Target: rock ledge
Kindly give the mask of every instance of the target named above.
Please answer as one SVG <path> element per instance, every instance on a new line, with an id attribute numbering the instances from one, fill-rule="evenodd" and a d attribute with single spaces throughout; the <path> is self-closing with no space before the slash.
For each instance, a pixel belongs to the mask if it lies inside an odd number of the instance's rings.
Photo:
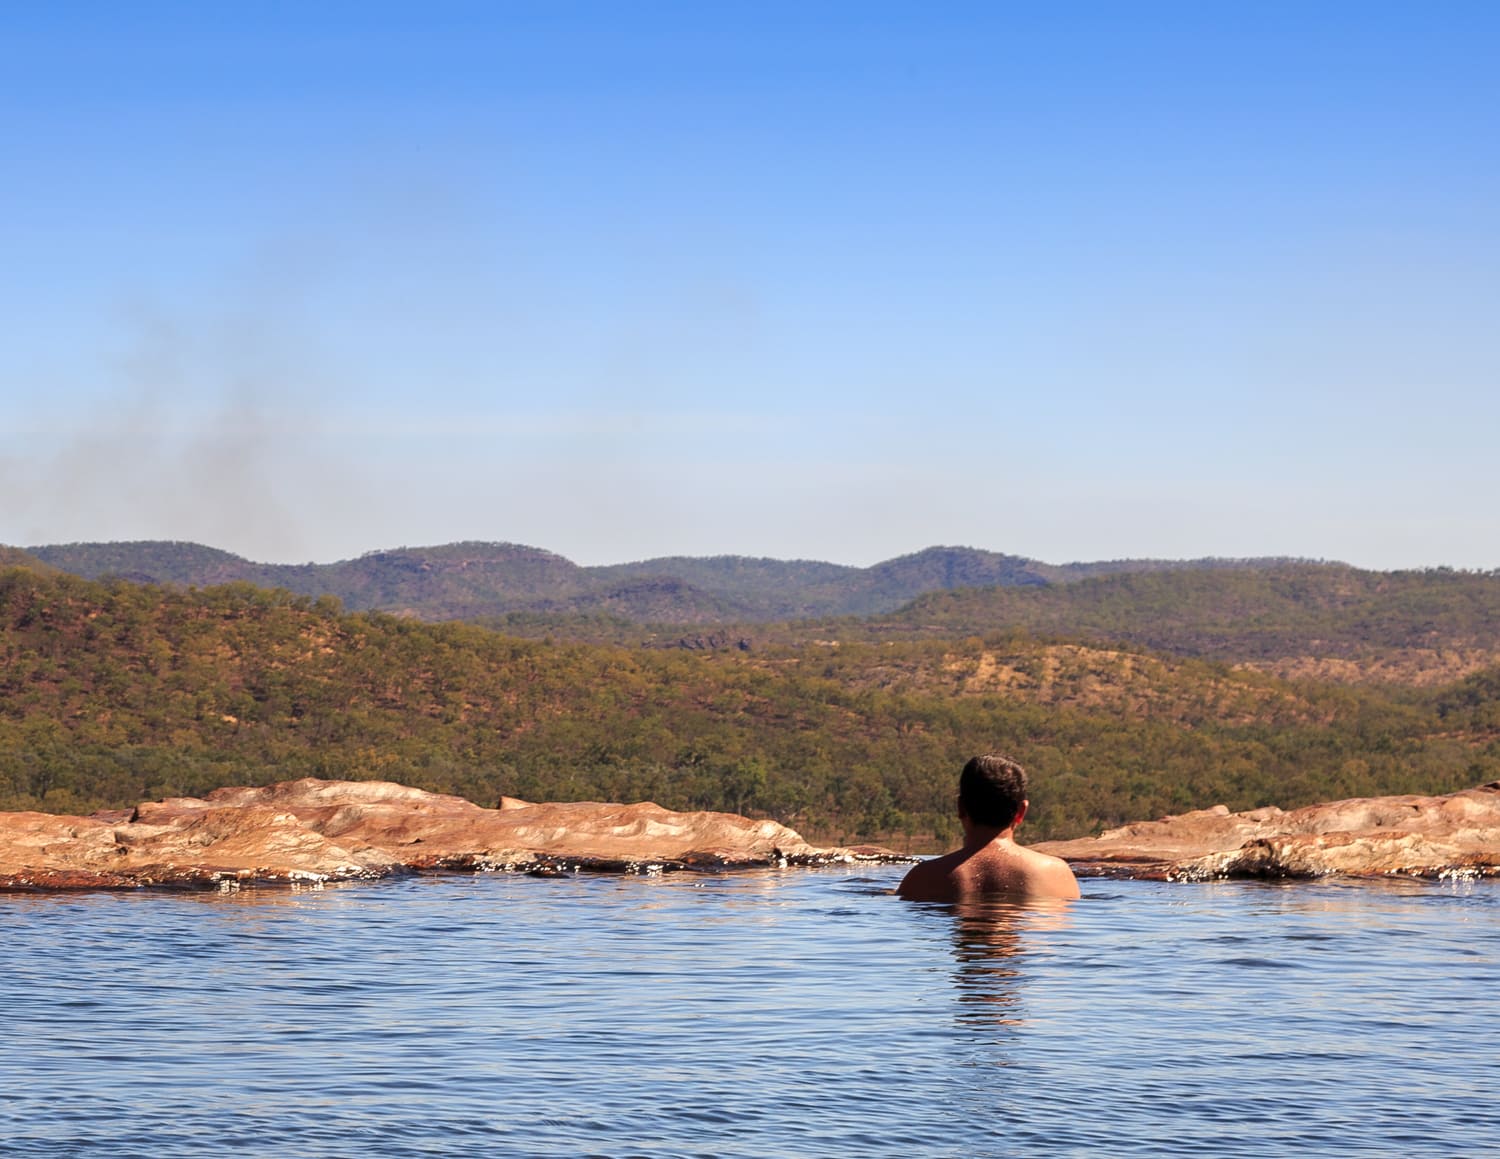
<path id="1" fill-rule="evenodd" d="M 175 798 L 138 805 L 135 810 L 76 817 L 29 812 L 0 813 L 0 890 L 106 889 L 154 886 L 231 889 L 241 885 L 308 884 L 374 878 L 424 870 L 521 871 L 550 876 L 578 870 L 621 873 L 908 860 L 876 847 L 815 848 L 781 824 L 717 812 L 676 813 L 653 804 L 531 803 L 503 797 L 500 808 L 489 810 L 457 796 L 430 793 L 389 782 L 335 782 L 308 778 L 265 786 L 220 788 L 203 798 Z"/>
<path id="2" fill-rule="evenodd" d="M 1284 811 L 1274 806 L 1235 814 L 1223 806 L 1125 826 L 1088 839 L 1041 843 L 1034 847 L 1069 861 L 1079 875 L 1197 881 L 1227 878 L 1313 878 L 1326 876 L 1451 878 L 1500 875 L 1500 781 L 1447 796 L 1400 796 L 1349 799 Z"/>

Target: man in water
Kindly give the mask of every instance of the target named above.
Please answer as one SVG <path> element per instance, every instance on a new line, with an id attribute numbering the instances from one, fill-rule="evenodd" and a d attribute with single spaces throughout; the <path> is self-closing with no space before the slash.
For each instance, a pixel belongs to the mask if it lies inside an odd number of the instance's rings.
<path id="1" fill-rule="evenodd" d="M 957 809 L 964 833 L 963 848 L 911 868 L 897 889 L 900 896 L 916 900 L 955 901 L 981 895 L 1006 895 L 1018 897 L 1079 898 L 1079 886 L 1069 866 L 1061 859 L 1021 847 L 1014 840 L 1015 830 L 1022 822 L 1028 807 L 1026 774 L 1022 766 L 1008 757 L 994 754 L 972 757 L 961 771 Z"/>

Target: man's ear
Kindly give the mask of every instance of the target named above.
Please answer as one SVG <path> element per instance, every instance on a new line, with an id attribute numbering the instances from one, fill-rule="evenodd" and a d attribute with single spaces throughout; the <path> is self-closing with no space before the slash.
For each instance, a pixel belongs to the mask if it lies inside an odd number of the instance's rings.
<path id="1" fill-rule="evenodd" d="M 1019 827 L 1025 818 L 1029 804 L 1029 800 L 1023 799 L 1017 811 L 1011 826 L 1013 828 Z"/>

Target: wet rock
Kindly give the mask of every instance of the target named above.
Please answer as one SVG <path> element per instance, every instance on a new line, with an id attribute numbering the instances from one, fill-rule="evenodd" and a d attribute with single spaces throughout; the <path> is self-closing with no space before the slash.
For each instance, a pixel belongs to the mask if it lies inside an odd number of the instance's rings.
<path id="1" fill-rule="evenodd" d="M 1273 807 L 1232 814 L 1224 806 L 1112 829 L 1095 838 L 1037 844 L 1036 848 L 1068 860 L 1080 875 L 1192 880 L 1223 878 L 1312 878 L 1333 875 L 1365 877 L 1398 875 L 1434 878 L 1453 876 L 1491 876 L 1500 874 L 1500 781 L 1482 787 L 1444 796 L 1402 796 L 1348 799 L 1286 811 Z"/>
<path id="2" fill-rule="evenodd" d="M 649 872 L 686 868 L 725 868 L 901 858 L 882 850 L 818 849 L 778 823 L 713 812 L 677 813 L 653 804 L 533 803 L 503 797 L 500 809 L 487 809 L 459 797 L 430 793 L 388 782 L 330 782 L 310 778 L 267 786 L 219 789 L 202 798 L 177 798 L 139 804 L 124 821 L 118 812 L 84 818 L 32 813 L 0 813 L 0 889 L 123 888 L 148 885 L 213 886 L 346 880 L 419 870 L 517 870 L 551 874 L 576 871 Z"/>

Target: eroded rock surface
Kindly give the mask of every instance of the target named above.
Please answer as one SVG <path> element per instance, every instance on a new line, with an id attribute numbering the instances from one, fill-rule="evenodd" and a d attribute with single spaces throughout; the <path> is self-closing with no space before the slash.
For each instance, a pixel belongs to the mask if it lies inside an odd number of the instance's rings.
<path id="1" fill-rule="evenodd" d="M 1037 844 L 1038 849 L 1067 859 L 1080 875 L 1201 880 L 1229 877 L 1298 878 L 1329 876 L 1491 876 L 1500 874 L 1500 781 L 1482 787 L 1444 796 L 1401 796 L 1350 799 L 1285 811 L 1272 807 L 1231 814 L 1225 806 L 1125 826 L 1088 839 Z"/>
<path id="2" fill-rule="evenodd" d="M 123 888 L 152 885 L 215 886 L 348 880 L 426 869 L 509 869 L 548 873 L 575 868 L 627 872 L 651 869 L 737 867 L 898 858 L 880 849 L 813 848 L 794 831 L 777 823 L 712 812 L 676 813 L 653 804 L 531 803 L 503 797 L 499 809 L 487 809 L 459 797 L 430 793 L 389 782 L 333 782 L 308 778 L 261 787 L 223 788 L 200 798 L 174 798 L 140 805 L 132 812 L 73 817 L 33 813 L 0 813 L 0 889 Z"/>

